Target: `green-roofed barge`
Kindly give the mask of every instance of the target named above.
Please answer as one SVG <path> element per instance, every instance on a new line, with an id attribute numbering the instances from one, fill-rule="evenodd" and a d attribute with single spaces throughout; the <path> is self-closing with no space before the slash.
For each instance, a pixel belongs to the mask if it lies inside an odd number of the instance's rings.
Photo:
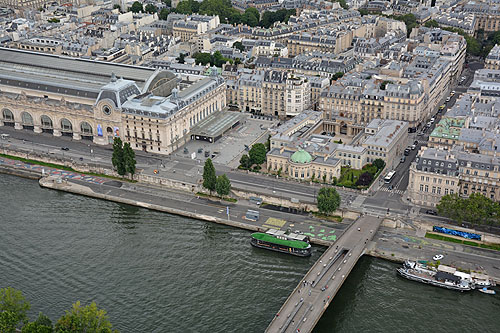
<path id="1" fill-rule="evenodd" d="M 311 254 L 311 247 L 308 236 L 272 229 L 268 229 L 265 233 L 257 232 L 252 234 L 251 245 L 256 247 L 303 257 L 310 256 Z"/>

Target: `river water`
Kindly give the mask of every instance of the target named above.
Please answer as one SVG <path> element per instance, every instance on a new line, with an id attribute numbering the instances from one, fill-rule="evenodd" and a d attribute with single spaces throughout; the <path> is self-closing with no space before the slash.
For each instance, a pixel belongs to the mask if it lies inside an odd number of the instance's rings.
<path id="1" fill-rule="evenodd" d="M 106 310 L 114 327 L 123 332 L 262 332 L 293 289 L 324 249 L 317 246 L 311 259 L 298 258 L 251 247 L 249 243 L 250 232 L 220 225 L 40 188 L 35 181 L 0 174 L 0 287 L 10 286 L 22 290 L 32 306 L 31 318 L 41 311 L 56 321 L 77 299 L 86 304 L 93 301 Z M 315 332 L 412 332 L 427 331 L 444 332 L 469 331 L 498 332 L 500 325 L 500 298 L 476 293 L 463 294 L 419 284 L 395 277 L 395 264 L 372 258 L 362 258 L 317 326 Z"/>

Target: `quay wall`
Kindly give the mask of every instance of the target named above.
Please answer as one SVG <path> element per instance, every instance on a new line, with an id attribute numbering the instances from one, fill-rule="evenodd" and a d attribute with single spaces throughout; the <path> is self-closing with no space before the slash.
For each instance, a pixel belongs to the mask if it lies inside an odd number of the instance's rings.
<path id="1" fill-rule="evenodd" d="M 264 231 L 268 228 L 263 228 L 259 226 L 247 223 L 224 219 L 213 216 L 197 213 L 195 213 L 166 206 L 153 204 L 143 201 L 132 200 L 122 196 L 116 196 L 94 192 L 88 187 L 65 181 L 57 183 L 55 177 L 45 177 L 38 180 L 41 187 L 63 191 L 75 194 L 82 195 L 99 199 L 116 202 L 149 209 L 168 213 L 200 220 L 222 224 L 248 230 L 253 231 Z M 329 246 L 333 244 L 332 242 L 316 238 L 311 238 L 311 243 L 324 246 Z"/>

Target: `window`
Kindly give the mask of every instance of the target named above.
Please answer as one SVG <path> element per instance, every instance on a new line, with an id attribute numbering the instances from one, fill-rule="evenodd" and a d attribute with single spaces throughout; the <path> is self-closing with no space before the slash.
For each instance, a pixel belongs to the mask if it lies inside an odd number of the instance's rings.
<path id="1" fill-rule="evenodd" d="M 423 191 L 428 192 L 428 185 L 425 185 L 425 190 Z"/>
<path id="2" fill-rule="evenodd" d="M 422 184 L 420 184 L 420 190 L 422 193 L 424 189 L 424 185 Z"/>

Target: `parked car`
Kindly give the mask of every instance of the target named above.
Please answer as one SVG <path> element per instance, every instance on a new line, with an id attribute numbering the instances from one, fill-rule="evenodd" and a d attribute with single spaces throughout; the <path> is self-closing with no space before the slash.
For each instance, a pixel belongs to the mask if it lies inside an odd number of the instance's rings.
<path id="1" fill-rule="evenodd" d="M 446 100 L 447 103 L 450 102 L 451 98 L 449 97 L 447 97 Z"/>
<path id="2" fill-rule="evenodd" d="M 433 210 L 426 210 L 426 211 L 425 213 L 429 215 L 433 215 L 436 216 L 437 214 L 437 212 Z"/>
<path id="3" fill-rule="evenodd" d="M 436 122 L 435 121 L 435 119 L 433 116 L 430 121 L 432 123 Z"/>
<path id="4" fill-rule="evenodd" d="M 404 163 L 406 159 L 406 156 L 404 156 L 400 159 L 400 163 Z"/>
<path id="5" fill-rule="evenodd" d="M 416 145 L 414 144 L 412 145 L 411 146 L 411 150 L 415 150 L 416 149 Z"/>
<path id="6" fill-rule="evenodd" d="M 408 149 L 405 149 L 404 154 L 406 156 L 408 156 L 410 152 L 410 149 L 406 148 Z"/>
<path id="7" fill-rule="evenodd" d="M 418 145 L 418 140 L 415 140 L 414 143 L 414 145 Z"/>

